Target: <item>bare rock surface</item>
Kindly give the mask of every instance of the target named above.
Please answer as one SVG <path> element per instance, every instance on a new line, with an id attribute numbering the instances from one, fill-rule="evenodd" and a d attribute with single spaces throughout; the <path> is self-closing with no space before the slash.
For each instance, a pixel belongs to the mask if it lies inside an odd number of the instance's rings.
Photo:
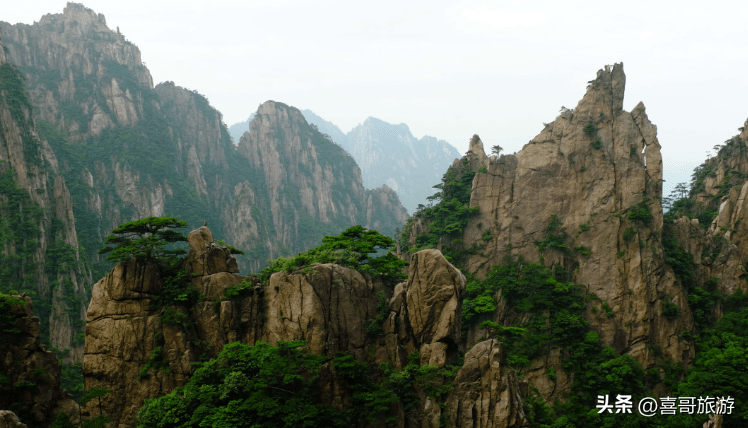
<path id="1" fill-rule="evenodd" d="M 333 358 L 342 352 L 375 364 L 389 362 L 399 369 L 408 364 L 407 355 L 417 350 L 421 352 L 421 363 L 442 367 L 455 362 L 460 331 L 460 300 L 465 291 L 465 277 L 436 250 L 425 250 L 414 254 L 408 279 L 396 287 L 393 294 L 378 280 L 351 269 L 332 264 L 315 264 L 296 272 L 276 272 L 264 288 L 254 277 L 243 277 L 233 272 L 235 264 L 226 249 L 212 242 L 212 234 L 206 226 L 189 233 L 190 252 L 185 262 L 193 284 L 204 297 L 191 307 L 174 306 L 172 310 L 185 315 L 187 324 L 163 323 L 164 310 L 154 304 L 164 282 L 155 268 L 138 264 L 136 260 L 117 265 L 107 276 L 96 284 L 89 308 L 84 366 L 86 388 L 107 387 L 113 391 L 102 398 L 102 407 L 116 427 L 129 427 L 144 400 L 170 391 L 186 382 L 193 372 L 190 363 L 197 361 L 201 355 L 216 356 L 226 343 L 237 341 L 253 344 L 260 340 L 275 344 L 281 341 L 306 340 L 308 351 Z M 516 402 L 514 393 L 497 392 L 493 398 L 498 414 L 490 416 L 492 421 L 505 419 L 519 428 L 521 402 Z M 325 371 L 327 382 L 320 393 L 334 406 L 346 403 L 346 390 L 331 372 Z M 501 391 L 515 391 L 516 378 L 494 362 L 490 374 L 496 378 L 489 384 Z M 381 335 L 367 333 L 367 323 L 379 315 L 380 293 L 392 294 L 385 308 L 389 314 L 384 323 Z M 420 411 L 423 426 L 439 426 L 440 407 L 426 398 Z M 245 298 L 225 300 L 227 289 L 242 283 L 254 291 Z M 98 403 L 89 403 L 84 410 L 85 418 L 98 415 Z M 401 426 L 412 427 L 414 422 L 403 420 Z"/>
<path id="2" fill-rule="evenodd" d="M 27 428 L 26 424 L 20 422 L 17 416 L 12 411 L 4 410 L 0 410 L 0 428 Z"/>
<path id="3" fill-rule="evenodd" d="M 457 387 L 447 400 L 448 426 L 458 428 L 517 428 L 529 426 L 523 407 L 523 398 L 527 393 L 527 382 L 519 380 L 515 371 L 503 365 L 504 350 L 498 340 L 493 339 L 475 344 L 465 355 L 465 363 L 458 372 L 454 382 Z"/>
<path id="4" fill-rule="evenodd" d="M 2 339 L 0 346 L 0 374 L 3 380 L 0 384 L 0 409 L 14 409 L 23 420 L 33 425 L 41 425 L 50 424 L 61 410 L 65 410 L 72 419 L 78 419 L 78 409 L 74 402 L 65 391 L 60 388 L 61 369 L 55 354 L 46 350 L 40 341 L 40 319 L 34 315 L 32 300 L 27 296 L 10 296 L 27 304 L 10 306 L 10 312 L 15 318 L 15 322 L 10 326 L 18 332 L 0 332 Z M 10 411 L 0 411 L 0 427 L 4 422 L 8 427 L 27 426 L 17 421 L 16 414 Z"/>
<path id="5" fill-rule="evenodd" d="M 663 218 L 661 203 L 662 163 L 656 127 L 648 119 L 644 105 L 640 102 L 630 113 L 622 109 L 626 78 L 620 63 L 599 71 L 575 109 L 566 109 L 516 154 L 488 157 L 479 136 L 474 136 L 468 154 L 452 166 L 458 171 L 465 165 L 471 170 L 486 169 L 474 176 L 469 206 L 481 208 L 479 214 L 470 220 L 458 243 L 445 238 L 443 243 L 467 249 L 476 246 L 479 250 L 467 256 L 466 269 L 481 279 L 493 265 L 504 263 L 506 255 L 519 256 L 536 263 L 542 260 L 546 267 L 560 265 L 570 272 L 572 281 L 583 285 L 600 299 L 588 304 L 586 317 L 605 345 L 632 355 L 647 368 L 655 365 L 655 356 L 647 345 L 657 345 L 666 357 L 689 364 L 694 355 L 694 347 L 677 336 L 685 329 L 693 329 L 685 293 L 664 258 L 661 237 Z M 547 248 L 541 253 L 537 244 L 545 238 L 550 219 L 554 214 L 561 223 L 560 232 L 566 233 L 565 250 Z M 542 387 L 546 367 L 555 360 L 544 360 L 531 365 L 526 374 L 532 385 Z M 681 315 L 672 321 L 662 316 L 662 307 L 667 300 L 681 307 Z M 611 318 L 590 309 L 606 301 L 615 315 Z M 479 341 L 485 332 L 475 328 L 468 335 L 468 346 Z M 492 319 L 500 324 L 508 322 L 500 305 Z M 546 395 L 560 396 L 564 388 L 541 388 Z"/>
<path id="6" fill-rule="evenodd" d="M 275 344 L 280 340 L 307 340 L 309 352 L 335 357 L 339 352 L 348 353 L 361 360 L 367 360 L 367 346 L 373 342 L 366 334 L 366 321 L 377 316 L 377 301 L 376 292 L 385 290 L 382 283 L 365 276 L 357 271 L 332 264 L 314 264 L 310 267 L 311 273 L 276 273 L 271 278 L 265 294 L 267 305 L 267 314 L 263 338 L 271 344 Z"/>

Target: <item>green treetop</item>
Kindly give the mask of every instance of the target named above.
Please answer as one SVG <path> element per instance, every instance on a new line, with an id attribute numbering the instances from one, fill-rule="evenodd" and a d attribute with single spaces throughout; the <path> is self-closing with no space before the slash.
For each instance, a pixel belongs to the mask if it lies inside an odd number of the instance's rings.
<path id="1" fill-rule="evenodd" d="M 100 250 L 98 254 L 110 253 L 106 259 L 124 263 L 135 257 L 143 261 L 150 261 L 155 259 L 185 254 L 185 249 L 166 249 L 167 244 L 178 242 L 186 242 L 187 238 L 180 232 L 172 230 L 170 228 L 179 228 L 187 226 L 187 222 L 171 217 L 149 217 L 125 223 L 112 231 L 113 235 L 108 236 L 105 242 L 106 246 Z"/>

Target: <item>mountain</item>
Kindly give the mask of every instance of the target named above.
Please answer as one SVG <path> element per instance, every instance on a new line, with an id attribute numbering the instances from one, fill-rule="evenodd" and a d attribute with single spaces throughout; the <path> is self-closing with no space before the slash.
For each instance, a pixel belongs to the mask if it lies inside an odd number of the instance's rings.
<path id="1" fill-rule="evenodd" d="M 267 426 L 281 420 L 312 426 L 488 427 L 581 426 L 640 426 L 735 427 L 744 425 L 748 308 L 745 233 L 748 228 L 745 133 L 735 137 L 696 173 L 692 193 L 673 204 L 676 209 L 719 209 L 709 222 L 662 210 L 662 162 L 657 132 L 641 102 L 629 112 L 622 109 L 626 78 L 621 63 L 600 70 L 575 109 L 563 112 L 515 155 L 487 156 L 479 136 L 473 135 L 468 153 L 446 170 L 435 205 L 417 211 L 399 238 L 399 257 L 408 261 L 407 278 L 389 279 L 372 270 L 373 260 L 317 263 L 313 252 L 300 255 L 259 276 L 239 276 L 229 249 L 214 242 L 210 228 L 202 227 L 189 233 L 188 278 L 203 297 L 176 303 L 172 309 L 153 310 L 150 302 L 161 297 L 159 272 L 132 261 L 119 265 L 96 285 L 89 309 L 84 372 L 88 388 L 111 388 L 103 410 L 120 426 L 129 426 L 138 408 L 141 423 L 154 425 L 168 416 L 173 424 L 187 423 L 198 411 L 203 420 L 240 420 Z M 317 168 L 314 155 L 338 147 L 303 121 L 298 110 L 269 101 L 261 106 L 239 148 L 255 164 L 271 171 L 273 159 L 304 153 L 298 170 L 281 171 L 274 180 L 292 180 L 304 166 Z M 737 405 L 730 415 L 711 410 L 652 420 L 639 412 L 606 414 L 596 410 L 618 390 L 640 401 L 647 397 L 694 396 L 711 388 Z M 305 209 L 332 212 L 319 189 L 299 187 L 294 194 L 275 184 L 284 204 L 300 203 Z M 323 175 L 333 178 L 346 157 L 331 157 L 332 164 L 319 164 Z M 365 247 L 364 241 L 347 238 L 346 251 Z M 327 145 L 303 149 L 317 138 L 326 139 Z M 97 403 L 89 402 L 83 411 L 97 415 Z M 287 147 L 270 139 L 286 140 Z M 327 242 L 345 242 L 342 236 Z"/>
<path id="2" fill-rule="evenodd" d="M 588 297 L 579 313 L 598 336 L 602 346 L 610 347 L 617 354 L 629 354 L 646 369 L 662 367 L 666 359 L 687 367 L 694 362 L 694 348 L 685 340 L 672 340 L 683 332 L 695 329 L 686 292 L 672 265 L 663 239 L 662 182 L 662 161 L 656 128 L 649 120 L 642 102 L 629 113 L 622 108 L 626 78 L 622 63 L 600 70 L 575 109 L 563 112 L 515 155 L 486 156 L 480 137 L 474 135 L 467 155 L 450 166 L 438 206 L 422 210 L 409 220 L 401 240 L 401 252 L 436 246 L 480 280 L 491 276 L 492 268 L 510 263 L 535 263 L 555 272 L 558 279 L 582 285 Z M 523 374 L 545 401 L 567 396 L 576 387 L 562 366 L 560 354 L 531 355 Z M 512 324 L 528 310 L 517 310 L 511 301 L 485 308 L 475 308 L 483 297 L 477 292 L 463 303 L 480 320 L 489 320 L 503 326 Z M 467 345 L 480 342 L 487 332 L 476 322 L 466 331 Z M 566 373 L 549 381 L 547 372 Z M 493 295 L 487 287 L 485 296 L 493 300 Z"/>
<path id="3" fill-rule="evenodd" d="M 389 234 L 407 220 L 407 213 L 400 204 L 397 194 L 386 186 L 367 191 L 362 183 L 360 170 L 353 158 L 340 147 L 309 125 L 299 110 L 281 103 L 269 101 L 260 106 L 249 126 L 250 131 L 239 140 L 238 149 L 255 169 L 262 172 L 269 200 L 275 238 L 274 245 L 286 249 L 285 255 L 316 244 L 322 235 L 341 231 L 341 225 L 360 224 Z"/>
<path id="4" fill-rule="evenodd" d="M 395 125 L 370 117 L 362 124 L 354 128 L 347 134 L 349 151 L 361 166 L 365 186 L 386 184 L 397 192 L 406 203 L 404 204 L 411 213 L 416 211 L 418 204 L 426 204 L 427 198 L 435 192 L 432 186 L 441 180 L 444 171 L 455 159 L 460 157 L 456 149 L 445 141 L 427 136 L 416 139 L 405 124 Z"/>
<path id="5" fill-rule="evenodd" d="M 0 117 L 0 241 L 2 248 L 0 255 L 0 271 L 3 279 L 0 292 L 11 294 L 24 293 L 35 300 L 38 316 L 42 319 L 41 332 L 44 345 L 72 351 L 72 358 L 81 360 L 85 306 L 93 284 L 90 266 L 80 253 L 82 237 L 76 229 L 72 197 L 59 161 L 49 143 L 41 138 L 32 115 L 32 103 L 24 85 L 23 76 L 11 62 L 4 41 L 0 38 Z"/>
<path id="6" fill-rule="evenodd" d="M 310 110 L 306 109 L 302 111 L 302 113 L 307 121 L 311 124 L 315 125 L 322 133 L 330 136 L 332 140 L 345 149 L 348 153 L 352 153 L 351 147 L 350 147 L 347 135 L 340 130 L 337 126 L 330 122 L 323 119 Z"/>
<path id="7" fill-rule="evenodd" d="M 315 125 L 320 132 L 329 136 L 332 140 L 351 154 L 361 169 L 365 188 L 374 188 L 385 185 L 394 190 L 408 211 L 415 212 L 419 204 L 427 204 L 427 198 L 434 193 L 433 184 L 441 180 L 443 172 L 455 159 L 460 157 L 459 152 L 447 142 L 428 136 L 416 139 L 405 124 L 394 125 L 371 117 L 347 133 L 343 133 L 337 126 L 307 109 L 301 112 L 309 124 Z M 248 129 L 248 122 L 242 122 L 231 126 L 232 134 L 240 136 Z"/>
<path id="8" fill-rule="evenodd" d="M 58 221 L 49 213 L 39 225 L 43 238 L 33 237 L 42 246 L 28 251 L 35 253 L 36 275 L 62 268 L 70 270 L 71 262 L 63 263 L 69 247 L 54 247 L 60 263 L 44 256 L 57 241 L 81 250 L 77 276 L 63 272 L 38 282 L 39 303 L 48 302 L 53 313 L 41 311 L 43 329 L 50 328 L 51 344 L 61 349 L 71 349 L 71 342 L 82 338 L 82 321 L 69 321 L 74 306 L 75 319 L 80 319 L 94 279 L 102 277 L 114 266 L 97 253 L 109 232 L 124 222 L 150 216 L 174 216 L 196 226 L 208 222 L 216 236 L 247 253 L 237 259 L 242 269 L 258 271 L 270 258 L 292 255 L 307 249 L 328 233 L 339 232 L 354 224 L 380 228 L 389 236 L 408 216 L 394 192 L 386 188 L 365 190 L 357 164 L 342 150 L 308 125 L 296 109 L 271 102 L 259 107 L 265 116 L 251 122 L 253 130 L 244 144 L 234 145 L 220 114 L 204 96 L 168 81 L 155 86 L 138 48 L 120 33 L 109 29 L 104 16 L 76 3 L 68 3 L 62 14 L 48 14 L 32 25 L 0 23 L 6 58 L 24 76 L 28 98 L 23 115 L 16 115 L 30 130 L 32 117 L 40 138 L 15 146 L 6 165 L 13 165 L 17 182 L 41 208 L 55 209 Z M 41 166 L 22 169 L 20 165 L 34 160 L 20 155 L 31 150 Z M 321 155 L 340 162 L 335 166 Z M 44 168 L 43 155 L 50 159 Z M 44 202 L 47 197 L 59 202 Z"/>
<path id="9" fill-rule="evenodd" d="M 229 127 L 228 130 L 235 144 L 239 144 L 238 143 L 244 133 L 249 131 L 249 125 L 256 113 L 252 113 L 246 121 L 234 124 Z"/>

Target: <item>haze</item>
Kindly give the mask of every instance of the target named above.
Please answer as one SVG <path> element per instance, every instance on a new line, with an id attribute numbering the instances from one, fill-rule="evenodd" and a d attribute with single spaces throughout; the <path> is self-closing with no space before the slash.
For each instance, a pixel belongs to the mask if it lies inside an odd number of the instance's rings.
<path id="1" fill-rule="evenodd" d="M 393 123 L 406 123 L 417 138 L 427 134 L 448 141 L 463 153 L 472 134 L 479 134 L 487 147 L 499 144 L 509 153 L 517 151 L 556 117 L 561 106 L 573 108 L 584 93 L 587 83 L 603 65 L 624 62 L 627 81 L 624 109 L 629 110 L 643 100 L 650 118 L 657 126 L 665 164 L 665 195 L 675 183 L 689 180 L 692 168 L 701 163 L 713 146 L 735 135 L 748 117 L 744 101 L 747 84 L 743 47 L 748 31 L 743 18 L 748 15 L 748 2 L 679 2 L 676 8 L 652 1 L 602 2 L 459 2 L 380 2 L 363 5 L 348 2 L 250 1 L 141 1 L 120 2 L 89 0 L 82 4 L 105 15 L 110 28 L 119 30 L 138 46 L 155 82 L 169 80 L 204 94 L 223 115 L 227 125 L 245 120 L 263 102 L 270 99 L 312 111 L 347 131 L 371 116 Z M 31 23 L 47 13 L 61 13 L 66 1 L 6 1 L 0 4 L 0 21 Z"/>

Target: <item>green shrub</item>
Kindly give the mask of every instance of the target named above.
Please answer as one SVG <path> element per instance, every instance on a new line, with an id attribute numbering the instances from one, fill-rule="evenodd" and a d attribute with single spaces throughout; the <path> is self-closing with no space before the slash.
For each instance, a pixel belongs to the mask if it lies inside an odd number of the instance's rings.
<path id="1" fill-rule="evenodd" d="M 630 207 L 627 214 L 628 218 L 634 221 L 647 225 L 651 223 L 653 216 L 649 210 L 648 201 L 645 200 L 640 203 Z"/>
<path id="2" fill-rule="evenodd" d="M 676 304 L 672 303 L 669 299 L 664 299 L 662 302 L 662 314 L 669 320 L 673 320 L 680 315 L 680 307 Z"/>
<path id="3" fill-rule="evenodd" d="M 68 416 L 65 411 L 61 411 L 58 415 L 53 424 L 51 428 L 77 428 L 70 420 Z"/>
<path id="4" fill-rule="evenodd" d="M 273 273 L 283 271 L 292 272 L 309 266 L 314 263 L 333 263 L 360 271 L 381 278 L 386 285 L 394 287 L 397 283 L 408 276 L 402 271 L 408 263 L 399 259 L 391 251 L 377 257 L 370 256 L 383 249 L 388 249 L 394 245 L 394 240 L 374 230 L 369 230 L 357 225 L 349 228 L 338 236 L 324 236 L 322 245 L 302 253 L 294 257 L 280 257 L 271 261 L 271 265 L 259 272 L 259 279 L 266 284 Z"/>
<path id="5" fill-rule="evenodd" d="M 581 255 L 583 256 L 587 256 L 591 254 L 591 250 L 589 247 L 581 246 L 575 246 L 574 249 L 577 252 Z"/>
<path id="6" fill-rule="evenodd" d="M 469 207 L 473 179 L 478 172 L 486 172 L 481 170 L 471 170 L 467 161 L 464 157 L 459 167 L 449 169 L 443 177 L 442 182 L 434 186 L 439 191 L 426 199 L 439 202 L 418 212 L 410 219 L 399 236 L 399 242 L 402 249 L 406 249 L 410 253 L 423 249 L 436 248 L 443 237 L 457 237 L 467 226 L 469 219 L 477 215 L 480 210 L 479 206 Z M 442 246 L 442 252 L 447 260 L 453 263 L 458 264 L 474 250 L 461 248 L 456 241 Z M 427 226 L 426 232 L 417 236 L 412 247 L 410 241 L 410 233 L 416 217 Z"/>
<path id="7" fill-rule="evenodd" d="M 383 325 L 389 315 L 389 311 L 388 300 L 383 290 L 376 293 L 378 297 L 377 314 L 375 318 L 367 320 L 365 328 L 366 333 L 373 336 L 381 335 Z"/>
<path id="8" fill-rule="evenodd" d="M 541 252 L 547 248 L 562 250 L 566 250 L 567 246 L 565 242 L 568 236 L 561 228 L 563 224 L 555 214 L 550 217 L 548 226 L 545 231 L 546 237 L 541 241 L 535 242 Z"/>
<path id="9" fill-rule="evenodd" d="M 589 230 L 590 230 L 590 226 L 588 224 L 582 223 L 584 224 L 580 224 L 580 230 L 581 232 L 585 232 Z"/>
<path id="10" fill-rule="evenodd" d="M 194 374 L 186 384 L 163 396 L 146 400 L 138 415 L 138 427 L 161 426 L 168 414 L 169 426 L 191 426 L 197 414 L 201 425 L 227 427 L 231 426 L 286 427 L 348 427 L 350 414 L 322 404 L 318 388 L 320 367 L 325 360 L 324 356 L 312 355 L 300 349 L 306 344 L 301 341 L 281 342 L 275 347 L 261 341 L 252 346 L 236 342 L 226 345 L 218 357 L 203 364 Z M 368 375 L 362 366 L 348 360 L 349 366 L 340 365 L 341 376 L 345 379 L 355 378 L 363 382 Z M 377 407 L 371 411 L 375 414 L 383 403 L 396 400 L 397 396 L 373 401 L 378 397 L 368 394 L 360 399 Z"/>
<path id="11" fill-rule="evenodd" d="M 20 298 L 5 294 L 0 293 L 0 337 L 5 334 L 17 334 L 21 331 L 15 326 L 16 322 L 17 316 L 11 312 L 11 307 L 16 306 L 24 306 L 28 303 Z"/>
<path id="12" fill-rule="evenodd" d="M 151 356 L 144 367 L 140 371 L 138 374 L 138 378 L 142 380 L 149 375 L 148 373 L 149 369 L 154 368 L 156 371 L 161 370 L 167 367 L 166 362 L 162 358 L 163 348 L 160 346 L 154 348 L 152 352 Z"/>
<path id="13" fill-rule="evenodd" d="M 613 318 L 615 315 L 612 309 L 608 303 L 604 301 L 603 303 L 602 301 L 602 308 L 608 318 Z"/>
<path id="14" fill-rule="evenodd" d="M 638 232 L 635 228 L 628 228 L 624 231 L 623 238 L 625 242 L 630 242 L 633 238 L 635 236 L 639 233 Z"/>
<path id="15" fill-rule="evenodd" d="M 591 121 L 589 121 L 584 127 L 584 133 L 589 137 L 591 137 L 595 135 L 597 131 L 596 125 Z"/>

